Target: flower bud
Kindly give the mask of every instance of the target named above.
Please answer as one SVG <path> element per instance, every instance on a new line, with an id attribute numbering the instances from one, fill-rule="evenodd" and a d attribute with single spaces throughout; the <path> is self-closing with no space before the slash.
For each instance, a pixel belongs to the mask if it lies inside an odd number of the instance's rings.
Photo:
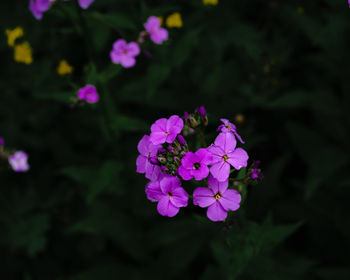
<path id="1" fill-rule="evenodd" d="M 186 144 L 186 142 L 183 136 L 179 134 L 177 137 L 178 142 L 179 140 L 180 145 L 185 146 Z"/>
<path id="2" fill-rule="evenodd" d="M 153 157 L 149 158 L 150 163 L 155 164 L 153 165 L 158 165 L 159 163 L 158 159 L 156 158 L 158 157 Z"/>
<path id="3" fill-rule="evenodd" d="M 161 164 L 165 164 L 167 161 L 167 160 L 164 156 L 160 155 L 159 157 L 158 155 L 158 160 Z"/>
<path id="4" fill-rule="evenodd" d="M 0 137 L 0 146 L 4 146 L 5 144 L 4 138 Z"/>
<path id="5" fill-rule="evenodd" d="M 199 124 L 197 120 L 196 121 L 195 117 L 191 116 L 190 119 L 190 124 L 192 128 L 196 128 Z"/>

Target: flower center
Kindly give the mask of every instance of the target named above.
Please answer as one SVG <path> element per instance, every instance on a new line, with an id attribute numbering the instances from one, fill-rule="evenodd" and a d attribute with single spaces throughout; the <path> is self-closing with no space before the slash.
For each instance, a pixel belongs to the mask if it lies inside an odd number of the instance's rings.
<path id="1" fill-rule="evenodd" d="M 128 50 L 125 49 L 121 52 L 125 55 L 129 54 L 128 53 Z"/>
<path id="2" fill-rule="evenodd" d="M 218 193 L 213 197 L 217 200 L 221 198 L 221 194 L 219 193 Z"/>
<path id="3" fill-rule="evenodd" d="M 226 162 L 228 159 L 229 159 L 227 155 L 224 155 L 223 158 Z"/>
<path id="4" fill-rule="evenodd" d="M 172 197 L 173 196 L 172 193 L 168 192 L 169 197 Z"/>
<path id="5" fill-rule="evenodd" d="M 230 130 L 232 128 L 228 125 L 226 125 L 226 128 Z"/>
<path id="6" fill-rule="evenodd" d="M 170 133 L 169 132 L 165 132 L 165 136 L 168 136 Z"/>
<path id="7" fill-rule="evenodd" d="M 195 170 L 198 170 L 200 167 L 200 163 L 197 162 L 196 164 L 195 162 L 193 166 Z"/>

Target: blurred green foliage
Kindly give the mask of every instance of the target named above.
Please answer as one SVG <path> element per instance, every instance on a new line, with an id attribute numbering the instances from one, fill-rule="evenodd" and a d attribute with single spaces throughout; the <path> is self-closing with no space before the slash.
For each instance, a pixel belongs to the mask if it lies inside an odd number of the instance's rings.
<path id="1" fill-rule="evenodd" d="M 20 175 L 11 171 L 5 161 L 1 162 L 0 219 L 0 279 L 46 280 L 145 279 L 333 279 L 350 279 L 350 218 L 349 129 L 350 125 L 349 102 L 349 11 L 346 0 L 288 1 L 238 1 L 220 0 L 218 6 L 204 6 L 200 0 L 155 1 L 137 0 L 97 0 L 89 9 L 78 13 L 72 2 L 60 3 L 45 14 L 42 21 L 36 21 L 29 12 L 27 1 L 1 1 L 0 33 L 0 136 L 5 137 L 7 147 L 28 151 L 31 171 Z M 142 175 L 135 173 L 136 148 L 138 141 L 156 119 L 192 110 L 199 105 L 205 105 L 209 114 L 209 130 L 214 132 L 221 116 L 234 120 L 237 114 L 243 114 L 245 121 L 237 126 L 252 160 L 261 159 L 265 177 L 261 184 L 250 187 L 246 201 L 240 210 L 232 214 L 225 224 L 210 222 L 205 216 L 205 210 L 191 206 L 172 219 L 158 216 L 155 205 L 147 201 L 144 191 L 146 181 Z M 140 55 L 134 68 L 126 69 L 110 64 L 109 53 L 115 40 L 122 37 L 128 40 L 135 40 L 149 15 L 164 16 L 174 12 L 182 13 L 183 28 L 169 30 L 170 38 L 164 45 L 144 44 L 151 57 Z M 5 28 L 24 27 L 24 39 L 32 45 L 34 61 L 32 65 L 18 64 L 13 59 L 13 50 L 7 46 Z M 70 109 L 69 105 L 78 88 L 88 83 L 95 84 L 102 98 L 98 104 Z M 56 67 L 61 59 L 65 59 L 75 68 L 72 76 L 62 77 L 56 73 Z M 85 30 L 80 20 L 87 22 Z"/>

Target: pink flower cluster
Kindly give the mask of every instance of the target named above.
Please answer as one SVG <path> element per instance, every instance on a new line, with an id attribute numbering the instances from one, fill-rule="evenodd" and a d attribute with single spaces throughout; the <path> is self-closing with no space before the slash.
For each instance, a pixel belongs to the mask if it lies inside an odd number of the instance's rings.
<path id="1" fill-rule="evenodd" d="M 35 18 L 38 20 L 42 19 L 43 15 L 44 12 L 48 11 L 52 4 L 52 3 L 56 1 L 57 0 L 30 0 L 29 3 L 29 8 Z M 78 0 L 78 4 L 79 4 L 81 8 L 86 9 L 91 5 L 94 0 Z"/>
<path id="2" fill-rule="evenodd" d="M 161 27 L 160 20 L 154 16 L 150 16 L 144 26 L 146 31 L 142 31 L 137 42 L 132 42 L 128 43 L 123 39 L 119 39 L 114 42 L 113 47 L 110 53 L 110 57 L 112 62 L 116 64 L 121 64 L 125 68 L 129 68 L 133 67 L 136 63 L 136 57 L 141 53 L 140 45 L 144 42 L 146 37 L 150 36 L 149 37 L 153 42 L 157 44 L 161 44 L 168 39 L 168 34 L 167 30 Z"/>
<path id="3" fill-rule="evenodd" d="M 208 121 L 204 107 L 200 107 L 193 116 L 187 113 L 184 120 L 175 114 L 168 119 L 162 118 L 152 124 L 150 135 L 144 135 L 137 147 L 140 154 L 136 161 L 137 173 L 144 173 L 149 182 L 146 186 L 146 194 L 149 200 L 157 203 L 157 211 L 163 216 L 173 217 L 179 212 L 180 208 L 188 205 L 189 194 L 183 187 L 181 182 L 192 180 L 200 181 L 201 186 L 194 189 L 193 194 L 193 204 L 203 208 L 207 208 L 207 217 L 213 221 L 225 221 L 228 211 L 237 211 L 240 206 L 241 196 L 237 190 L 229 188 L 229 179 L 232 169 L 237 170 L 247 166 L 248 154 L 241 148 L 236 147 L 236 137 L 242 142 L 242 138 L 237 134 L 236 127 L 225 119 L 221 119 L 224 124 L 219 126 L 220 133 L 209 147 L 203 147 L 194 152 L 189 150 L 189 146 L 183 136 L 189 119 L 193 118 L 196 122 L 196 130 L 200 124 L 207 125 Z"/>

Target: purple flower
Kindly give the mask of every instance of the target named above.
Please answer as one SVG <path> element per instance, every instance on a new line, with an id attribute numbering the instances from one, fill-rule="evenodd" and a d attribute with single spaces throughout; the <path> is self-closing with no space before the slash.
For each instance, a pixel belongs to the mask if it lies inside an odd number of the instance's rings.
<path id="1" fill-rule="evenodd" d="M 44 12 L 46 12 L 50 7 L 51 1 L 49 0 L 30 0 L 29 4 L 29 8 L 32 13 L 36 19 L 40 20 L 42 17 Z"/>
<path id="2" fill-rule="evenodd" d="M 189 114 L 186 110 L 184 113 L 184 118 L 185 120 L 189 120 L 190 118 Z M 349 1 L 350 1 L 350 0 L 349 0 Z"/>
<path id="3" fill-rule="evenodd" d="M 95 87 L 96 86 L 90 85 L 86 85 L 86 86 L 80 89 L 79 90 L 77 95 L 79 100 L 84 100 L 89 103 L 94 103 L 98 102 L 99 98 L 99 96 Z"/>
<path id="4" fill-rule="evenodd" d="M 251 179 L 255 180 L 259 178 L 259 175 L 260 171 L 256 168 L 255 167 L 252 171 L 251 175 Z"/>
<path id="5" fill-rule="evenodd" d="M 158 120 L 154 123 L 152 124 L 151 128 L 151 132 L 150 139 L 154 145 L 156 145 L 164 143 L 171 143 L 175 140 L 176 136 L 180 133 L 183 127 L 183 121 L 179 116 L 175 115 L 174 115 L 169 118 L 170 119 L 163 118 Z"/>
<path id="6" fill-rule="evenodd" d="M 173 217 L 178 213 L 181 207 L 186 207 L 188 202 L 188 195 L 185 190 L 181 187 L 179 178 L 172 176 L 166 175 L 160 180 L 151 182 L 147 184 L 146 189 L 146 194 L 149 200 L 154 202 L 158 201 L 157 209 L 160 215 L 164 216 Z"/>
<path id="7" fill-rule="evenodd" d="M 210 188 L 203 187 L 199 187 L 194 190 L 193 197 L 193 203 L 203 208 L 208 207 L 207 211 L 207 215 L 209 219 L 215 222 L 218 221 L 223 221 L 226 219 L 228 211 L 236 211 L 240 206 L 241 196 L 236 190 L 228 189 L 228 180 L 221 182 L 218 181 L 211 176 L 208 179 L 208 184 Z"/>
<path id="8" fill-rule="evenodd" d="M 0 146 L 4 146 L 5 144 L 5 142 L 4 138 L 0 137 Z"/>
<path id="9" fill-rule="evenodd" d="M 205 178 L 209 175 L 209 170 L 208 165 L 212 161 L 212 157 L 211 153 L 206 150 L 208 149 L 202 148 L 198 150 L 197 149 L 196 153 L 188 152 L 186 154 L 182 159 L 181 161 L 181 165 L 178 170 L 179 175 L 185 180 L 189 180 L 193 178 L 193 177 L 197 180 L 201 180 Z"/>
<path id="10" fill-rule="evenodd" d="M 162 44 L 163 41 L 168 39 L 168 31 L 165 29 L 160 27 L 160 21 L 158 17 L 152 16 L 150 17 L 149 17 L 147 21 L 144 25 L 144 26 L 146 30 L 150 35 L 150 39 L 155 43 L 158 44 Z"/>
<path id="11" fill-rule="evenodd" d="M 119 39 L 113 44 L 113 48 L 111 52 L 110 51 L 110 56 L 113 63 L 117 64 L 121 64 L 124 68 L 129 68 L 134 66 L 137 60 L 134 58 L 140 54 L 140 49 L 138 44 L 134 42 L 127 43 L 124 39 Z"/>
<path id="12" fill-rule="evenodd" d="M 215 140 L 214 145 L 211 145 L 208 149 L 213 156 L 213 160 L 211 163 L 210 173 L 219 181 L 222 182 L 227 180 L 229 176 L 230 172 L 230 165 L 231 165 L 238 170 L 243 167 L 247 167 L 248 155 L 242 148 L 236 148 L 236 140 L 232 133 L 220 133 Z"/>
<path id="13" fill-rule="evenodd" d="M 8 161 L 12 168 L 15 172 L 25 172 L 29 170 L 29 165 L 27 161 L 28 157 L 28 156 L 25 152 L 21 151 L 16 151 L 16 152 L 8 157 Z"/>
<path id="14" fill-rule="evenodd" d="M 81 8 L 86 9 L 92 4 L 93 1 L 94 3 L 94 0 L 78 0 L 78 2 Z"/>
<path id="15" fill-rule="evenodd" d="M 219 119 L 224 123 L 218 127 L 217 131 L 220 131 L 224 133 L 229 133 L 229 132 L 233 133 L 242 144 L 244 144 L 244 142 L 240 136 L 237 132 L 236 130 L 236 126 L 228 120 L 226 119 Z"/>
<path id="16" fill-rule="evenodd" d="M 138 144 L 137 148 L 140 153 L 141 154 L 137 157 L 136 164 L 137 168 L 136 172 L 139 173 L 146 173 L 146 178 L 153 180 L 157 179 L 159 171 L 160 171 L 160 167 L 151 163 L 151 162 L 157 154 L 159 148 L 161 148 L 161 145 L 153 145 L 151 141 L 150 140 L 150 136 L 146 135 L 145 134 Z"/>

